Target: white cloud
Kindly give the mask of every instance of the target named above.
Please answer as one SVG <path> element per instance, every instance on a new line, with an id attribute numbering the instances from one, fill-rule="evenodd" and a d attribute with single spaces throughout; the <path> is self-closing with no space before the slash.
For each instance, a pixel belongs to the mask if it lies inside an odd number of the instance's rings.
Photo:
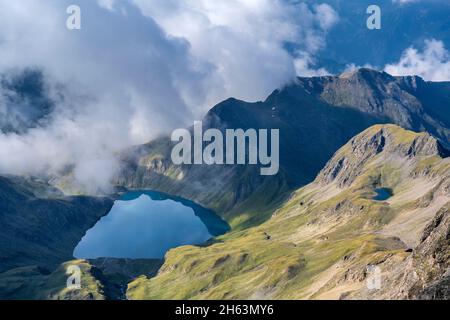
<path id="1" fill-rule="evenodd" d="M 392 0 L 393 3 L 405 4 L 410 3 L 417 2 L 420 0 Z"/>
<path id="2" fill-rule="evenodd" d="M 103 7 L 111 11 L 113 11 L 114 4 L 114 0 L 97 0 L 99 5 L 102 7 Z"/>
<path id="3" fill-rule="evenodd" d="M 313 62 L 313 55 L 324 47 L 326 33 L 338 20 L 338 15 L 331 6 L 324 4 L 309 6 L 303 3 L 291 4 L 286 1 L 277 0 L 156 0 L 151 2 L 143 0 L 133 0 L 145 15 L 152 16 L 168 34 L 189 40 L 192 54 L 203 61 L 207 61 L 217 69 L 212 81 L 215 85 L 210 93 L 214 100 L 218 95 L 223 99 L 230 95 L 242 99 L 255 101 L 263 98 L 276 87 L 290 79 L 296 74 L 305 75 L 316 72 L 309 67 Z M 295 43 L 298 47 L 294 59 L 284 48 L 286 42 Z M 223 93 L 217 92 L 213 89 L 218 89 Z"/>
<path id="4" fill-rule="evenodd" d="M 445 47 L 443 42 L 433 39 L 429 40 L 425 40 L 425 45 L 422 51 L 420 51 L 413 47 L 406 49 L 398 63 L 386 65 L 385 71 L 393 75 L 403 76 L 408 75 L 417 75 L 429 81 L 450 81 L 450 53 Z"/>
<path id="5" fill-rule="evenodd" d="M 77 0 L 82 12 L 82 30 L 70 31 L 66 29 L 66 8 L 74 1 L 24 0 L 19 1 L 0 1 L 0 73 L 13 73 L 29 67 L 42 69 L 45 74 L 47 93 L 56 103 L 50 123 L 31 129 L 25 134 L 0 134 L 0 172 L 18 174 L 55 174 L 73 165 L 77 181 L 83 185 L 105 188 L 117 165 L 113 157 L 114 153 L 130 145 L 145 142 L 160 134 L 188 124 L 202 117 L 207 108 L 230 96 L 248 100 L 261 100 L 274 89 L 289 81 L 297 74 L 324 72 L 310 69 L 314 54 L 323 49 L 326 33 L 338 20 L 336 12 L 328 5 L 291 4 L 280 0 L 129 0 L 125 1 L 103 0 Z M 286 50 L 286 43 L 293 43 L 294 53 Z"/>

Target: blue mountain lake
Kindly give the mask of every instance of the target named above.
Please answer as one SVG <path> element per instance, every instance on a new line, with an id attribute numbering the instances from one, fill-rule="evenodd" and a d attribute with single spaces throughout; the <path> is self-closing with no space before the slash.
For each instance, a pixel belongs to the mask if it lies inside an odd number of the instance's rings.
<path id="1" fill-rule="evenodd" d="M 199 245 L 216 236 L 222 235 L 230 230 L 229 225 L 213 212 L 185 199 L 169 196 L 161 193 L 148 191 L 132 191 L 124 194 L 114 205 L 110 212 L 97 223 L 93 228 L 89 230 L 74 250 L 74 257 L 81 259 L 110 258 L 151 259 L 162 259 L 168 250 L 185 245 Z"/>
<path id="2" fill-rule="evenodd" d="M 379 188 L 374 190 L 377 194 L 373 198 L 373 200 L 380 201 L 384 201 L 392 197 L 393 195 L 392 189 L 388 188 Z"/>

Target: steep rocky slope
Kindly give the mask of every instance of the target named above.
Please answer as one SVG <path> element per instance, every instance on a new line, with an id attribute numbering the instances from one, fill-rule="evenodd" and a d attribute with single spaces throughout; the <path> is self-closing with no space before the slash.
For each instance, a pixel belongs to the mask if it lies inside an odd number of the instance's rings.
<path id="1" fill-rule="evenodd" d="M 72 250 L 84 234 L 112 205 L 112 199 L 85 197 L 66 197 L 60 191 L 37 179 L 10 177 L 0 177 L 0 273 L 0 298 L 87 299 L 123 298 L 123 285 L 141 273 L 147 275 L 132 282 L 127 293 L 130 299 L 154 298 L 365 298 L 448 297 L 448 236 L 449 166 L 448 154 L 450 115 L 450 84 L 426 82 L 416 77 L 395 77 L 365 68 L 336 77 L 300 78 L 294 83 L 274 92 L 265 102 L 251 103 L 230 99 L 213 108 L 204 119 L 204 128 L 279 128 L 281 133 L 281 169 L 278 176 L 262 178 L 256 166 L 173 166 L 170 160 L 171 143 L 167 137 L 124 151 L 121 155 L 123 167 L 115 182 L 118 187 L 153 189 L 188 198 L 216 211 L 232 225 L 234 231 L 202 247 L 183 247 L 170 252 L 157 277 L 148 279 L 159 266 L 160 261 L 134 262 L 114 261 L 102 262 L 72 261 Z M 86 290 L 77 293 L 64 290 L 67 265 L 80 264 L 88 285 Z M 385 287 L 376 291 L 366 290 L 367 268 L 370 264 L 382 268 Z M 418 132 L 428 131 L 432 134 L 407 131 L 392 125 L 378 125 L 364 130 L 376 123 L 395 123 Z M 381 189 L 389 195 L 387 199 L 376 200 Z M 59 184 L 71 184 L 69 176 L 59 180 Z"/>
<path id="2" fill-rule="evenodd" d="M 448 202 L 435 216 L 422 233 L 419 244 L 410 256 L 402 262 L 394 265 L 390 259 L 383 263 L 381 267 L 391 271 L 385 277 L 382 290 L 370 293 L 370 297 L 378 299 L 389 298 L 428 299 L 450 299 L 450 206 Z M 391 267 L 392 265 L 393 269 L 387 269 Z"/>
<path id="3" fill-rule="evenodd" d="M 52 270 L 65 261 L 72 259 L 73 250 L 88 229 L 92 227 L 97 221 L 111 209 L 114 200 L 108 198 L 80 197 L 66 197 L 61 192 L 39 179 L 15 177 L 0 177 L 0 272 L 18 267 L 34 265 Z"/>
<path id="4" fill-rule="evenodd" d="M 436 139 L 425 133 L 416 133 L 391 125 L 378 125 L 368 129 L 351 140 L 336 153 L 312 183 L 300 189 L 266 222 L 259 226 L 241 231 L 236 231 L 222 237 L 219 242 L 204 248 L 188 246 L 169 251 L 163 266 L 156 277 L 150 279 L 142 277 L 129 284 L 127 294 L 128 299 L 146 299 L 177 298 L 200 299 L 274 298 L 295 299 L 409 298 L 428 297 L 441 298 L 448 297 L 448 247 L 449 243 L 448 212 L 450 200 L 450 160 L 447 152 Z M 381 269 L 381 290 L 369 290 L 367 285 L 371 265 Z M 375 200 L 380 188 L 390 189 L 390 198 Z"/>
<path id="5" fill-rule="evenodd" d="M 419 132 L 427 131 L 440 140 L 443 145 L 450 146 L 450 84 L 426 82 L 418 77 L 396 77 L 369 69 L 360 69 L 334 77 L 299 78 L 293 83 L 273 93 L 263 102 L 249 103 L 233 99 L 226 100 L 215 107 L 208 113 L 203 122 L 205 128 L 280 129 L 280 173 L 274 177 L 260 177 L 258 168 L 247 166 L 209 166 L 205 165 L 183 166 L 174 166 L 169 158 L 172 145 L 168 138 L 161 138 L 146 145 L 130 149 L 123 153 L 123 169 L 115 180 L 117 185 L 133 188 L 147 188 L 185 197 L 215 210 L 229 221 L 234 228 L 241 228 L 257 225 L 268 218 L 272 209 L 277 207 L 292 190 L 311 182 L 333 154 L 351 138 L 374 124 L 391 123 Z"/>
<path id="6" fill-rule="evenodd" d="M 114 199 L 102 197 L 88 197 L 84 196 L 70 197 L 65 196 L 58 190 L 40 179 L 11 176 L 0 177 L 0 299 L 115 299 L 123 299 L 126 284 L 139 275 L 153 276 L 162 264 L 161 260 L 100 259 L 91 261 L 76 260 L 72 261 L 74 248 L 89 229 L 110 210 Z M 70 266 L 79 266 L 81 273 L 82 290 L 70 290 L 65 286 L 69 275 L 68 270 Z"/>

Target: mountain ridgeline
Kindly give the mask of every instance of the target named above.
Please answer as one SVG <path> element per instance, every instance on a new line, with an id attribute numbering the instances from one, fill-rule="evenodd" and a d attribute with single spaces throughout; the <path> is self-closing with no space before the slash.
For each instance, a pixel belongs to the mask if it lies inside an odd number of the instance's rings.
<path id="1" fill-rule="evenodd" d="M 13 268 L 35 265 L 52 270 L 62 262 L 72 258 L 73 250 L 88 229 L 92 227 L 96 222 L 110 210 L 113 204 L 113 200 L 109 198 L 81 196 L 69 197 L 40 179 L 8 176 L 0 178 L 0 272 Z"/>
<path id="2" fill-rule="evenodd" d="M 127 298 L 132 299 L 380 299 L 448 299 L 450 295 L 448 284 L 449 270 L 450 159 L 442 155 L 438 141 L 427 133 L 414 133 L 393 125 L 376 125 L 364 131 L 342 147 L 326 165 L 313 182 L 293 193 L 290 199 L 274 212 L 268 221 L 258 226 L 223 237 L 222 241 L 204 248 L 190 246 L 174 249 L 167 254 L 165 263 L 155 278 L 140 277 L 128 285 Z M 371 268 L 376 267 L 382 280 L 381 287 L 376 290 L 367 284 L 371 276 Z M 377 191 L 381 188 L 390 189 L 390 196 L 383 200 L 376 200 Z"/>
<path id="3" fill-rule="evenodd" d="M 450 146 L 450 82 L 439 83 L 427 82 L 418 77 L 394 77 L 386 73 L 367 69 L 359 69 L 339 76 L 300 78 L 281 89 L 275 91 L 263 102 L 250 103 L 230 98 L 211 109 L 203 121 L 204 128 L 233 129 L 280 129 L 280 173 L 274 177 L 260 177 L 257 168 L 249 166 L 210 166 L 204 165 L 184 166 L 173 166 L 170 157 L 172 145 L 169 138 L 161 138 L 148 144 L 134 148 L 123 153 L 123 169 L 114 182 L 118 185 L 133 188 L 147 188 L 178 195 L 198 202 L 215 210 L 229 221 L 233 227 L 243 228 L 260 223 L 270 216 L 270 209 L 281 203 L 289 192 L 312 181 L 335 152 L 353 137 L 374 124 L 391 123 L 416 132 L 428 132 L 438 139 L 441 147 Z"/>
<path id="4" fill-rule="evenodd" d="M 428 82 L 418 77 L 398 77 L 368 69 L 361 69 L 336 76 L 301 78 L 274 92 L 263 102 L 250 103 L 230 98 L 211 109 L 203 120 L 204 129 L 280 129 L 280 173 L 275 176 L 261 176 L 258 165 L 173 165 L 170 157 L 173 144 L 168 137 L 162 137 L 147 144 L 126 149 L 119 155 L 122 166 L 113 183 L 120 189 L 150 189 L 189 199 L 217 212 L 233 227 L 230 232 L 201 246 L 184 246 L 169 251 L 163 260 L 132 260 L 125 259 L 71 260 L 74 248 L 88 230 L 111 209 L 115 197 L 67 197 L 57 187 L 70 184 L 70 176 L 53 178 L 52 184 L 38 178 L 6 176 L 0 179 L 0 298 L 13 299 L 367 299 L 449 299 L 450 165 L 450 82 Z M 67 269 L 71 265 L 79 266 L 84 283 L 82 290 L 73 291 L 66 289 Z M 369 267 L 376 266 L 382 275 L 383 285 L 379 290 L 371 290 L 366 284 L 370 276 Z"/>

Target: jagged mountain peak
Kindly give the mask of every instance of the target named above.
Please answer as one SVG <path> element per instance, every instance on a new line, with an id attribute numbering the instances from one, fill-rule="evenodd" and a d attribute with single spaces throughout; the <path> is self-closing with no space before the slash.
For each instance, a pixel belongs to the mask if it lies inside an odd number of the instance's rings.
<path id="1" fill-rule="evenodd" d="M 359 117 L 358 123 L 369 121 L 369 126 L 378 123 L 392 123 L 413 131 L 426 131 L 439 139 L 445 146 L 450 147 L 450 132 L 447 128 L 450 124 L 450 97 L 448 93 L 450 89 L 450 83 L 427 82 L 417 76 L 396 77 L 385 72 L 366 68 L 360 68 L 335 76 L 307 77 L 299 77 L 293 82 L 274 91 L 264 102 L 250 103 L 234 99 L 229 99 L 217 105 L 209 112 L 208 117 L 214 116 L 220 121 L 231 126 L 248 127 L 264 125 L 264 127 L 295 126 L 291 121 L 302 123 L 307 117 L 309 121 L 324 122 L 335 121 L 323 118 L 333 118 L 332 114 L 340 113 L 339 118 Z M 345 138 L 349 139 L 360 130 Z M 351 124 L 346 125 L 356 126 L 353 120 Z"/>
<path id="2" fill-rule="evenodd" d="M 384 86 L 390 83 L 398 83 L 402 82 L 407 83 L 414 83 L 425 82 L 420 76 L 394 76 L 386 72 L 370 68 L 363 67 L 361 68 L 355 68 L 334 76 L 299 77 L 295 80 L 294 85 L 304 86 L 306 84 L 310 85 L 315 84 L 318 88 L 325 89 L 331 83 L 336 83 L 349 85 L 362 84 L 371 87 Z"/>
<path id="3" fill-rule="evenodd" d="M 263 102 L 247 102 L 230 98 L 213 107 L 203 120 L 203 128 L 236 129 L 280 129 L 280 174 L 274 178 L 277 182 L 266 182 L 250 173 L 253 168 L 243 167 L 239 171 L 227 166 L 213 166 L 206 168 L 173 166 L 170 161 L 170 139 L 166 137 L 144 146 L 135 148 L 133 153 L 136 157 L 127 156 L 123 168 L 115 181 L 117 185 L 135 188 L 152 189 L 185 197 L 221 212 L 229 211 L 230 207 L 247 200 L 257 190 L 267 194 L 266 186 L 270 189 L 278 183 L 291 190 L 311 183 L 336 152 L 356 135 L 377 124 L 391 123 L 416 132 L 426 132 L 430 134 L 417 139 L 414 147 L 402 142 L 403 154 L 418 154 L 443 150 L 435 140 L 429 140 L 431 135 L 439 140 L 446 148 L 450 148 L 450 109 L 450 83 L 424 82 L 418 77 L 396 77 L 363 67 L 346 76 L 334 76 L 303 78 L 275 91 Z M 390 138 L 405 136 L 387 126 L 371 135 L 388 143 Z M 251 179 L 244 184 L 238 182 L 245 170 Z M 371 154 L 362 148 L 360 153 L 370 158 Z M 354 161 L 356 170 L 361 162 Z M 223 195 L 227 192 L 227 200 Z"/>
<path id="4" fill-rule="evenodd" d="M 365 80 L 367 81 L 379 79 L 384 81 L 388 80 L 389 81 L 394 81 L 395 79 L 396 78 L 387 73 L 383 71 L 379 71 L 374 69 L 368 68 L 357 68 L 352 70 L 344 72 L 337 77 L 340 79 Z"/>
<path id="5" fill-rule="evenodd" d="M 164 265 L 157 276 L 150 280 L 141 277 L 128 285 L 127 297 L 133 299 L 169 297 L 192 299 L 250 298 L 343 299 L 378 297 L 401 299 L 407 297 L 448 297 L 448 242 L 449 160 L 440 158 L 438 141 L 426 133 L 415 133 L 393 125 L 375 125 L 361 133 L 340 149 L 327 167 L 333 170 L 344 155 L 349 163 L 343 163 L 336 179 L 348 182 L 355 177 L 359 180 L 338 188 L 334 185 L 323 186 L 312 183 L 296 191 L 272 216 L 270 220 L 237 236 L 226 238 L 223 243 L 210 245 L 206 248 L 179 248 L 168 252 Z M 383 274 L 383 289 L 369 291 L 367 286 L 372 266 L 377 266 Z M 428 163 L 422 175 L 410 175 L 412 170 L 423 165 L 414 160 Z M 376 199 L 379 189 L 390 190 L 389 199 Z M 205 279 L 205 269 L 213 284 L 204 290 L 201 284 Z M 198 257 L 202 257 L 202 267 L 198 267 Z M 163 285 L 183 290 L 169 290 Z M 214 281 L 225 276 L 227 281 Z M 308 276 L 312 281 L 303 281 Z"/>
<path id="6" fill-rule="evenodd" d="M 425 132 L 418 133 L 404 129 L 396 125 L 388 124 L 382 125 L 375 125 L 353 138 L 349 143 L 352 147 L 352 153 L 354 154 L 357 149 L 363 149 L 375 141 L 380 143 L 373 145 L 382 152 L 396 152 L 401 155 L 406 157 L 423 156 L 439 156 L 444 157 L 447 152 L 433 136 Z"/>
<path id="7" fill-rule="evenodd" d="M 376 125 L 371 127 L 353 138 L 334 155 L 317 177 L 316 182 L 323 184 L 327 184 L 335 182 L 341 187 L 349 185 L 365 170 L 366 165 L 377 157 L 383 157 L 385 162 L 394 159 L 396 163 L 404 161 L 418 161 L 425 158 L 433 157 L 446 158 L 450 153 L 433 137 L 427 133 L 418 133 L 406 130 L 394 125 L 386 124 L 388 125 Z"/>

